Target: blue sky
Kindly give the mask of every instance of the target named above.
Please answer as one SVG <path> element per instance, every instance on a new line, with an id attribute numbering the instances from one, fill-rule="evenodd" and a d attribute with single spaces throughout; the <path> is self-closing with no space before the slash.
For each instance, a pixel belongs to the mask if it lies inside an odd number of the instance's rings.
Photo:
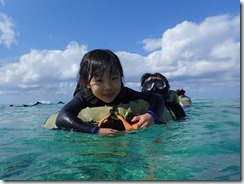
<path id="1" fill-rule="evenodd" d="M 85 53 L 95 48 L 105 48 L 114 51 L 120 58 L 124 69 L 125 77 L 124 81 L 125 85 L 136 90 L 140 90 L 140 78 L 143 73 L 150 72 L 160 72 L 168 78 L 172 89 L 184 88 L 188 96 L 195 98 L 209 98 L 236 97 L 240 96 L 240 1 L 234 0 L 123 0 L 25 0 L 0 0 L 0 103 L 13 104 L 30 103 L 42 100 L 53 102 L 63 101 L 68 102 L 72 97 L 75 85 L 80 60 Z"/>

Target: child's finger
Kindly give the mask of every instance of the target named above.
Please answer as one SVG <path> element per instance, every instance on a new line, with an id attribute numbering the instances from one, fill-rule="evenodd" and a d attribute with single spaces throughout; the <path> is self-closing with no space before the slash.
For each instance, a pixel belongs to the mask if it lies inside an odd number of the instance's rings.
<path id="1" fill-rule="evenodd" d="M 131 123 L 132 121 L 133 123 L 139 121 L 140 119 L 140 117 L 139 116 L 135 116 L 131 119 Z"/>

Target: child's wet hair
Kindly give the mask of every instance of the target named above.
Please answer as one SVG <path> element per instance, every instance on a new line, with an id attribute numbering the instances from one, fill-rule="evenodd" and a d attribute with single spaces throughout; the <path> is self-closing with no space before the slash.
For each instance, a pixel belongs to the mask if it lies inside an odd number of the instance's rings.
<path id="1" fill-rule="evenodd" d="M 94 76 L 103 75 L 103 74 L 108 68 L 111 75 L 115 72 L 119 72 L 122 81 L 123 75 L 123 69 L 119 60 L 118 56 L 111 51 L 106 49 L 95 49 L 85 54 L 82 59 L 80 64 L 79 77 L 80 82 L 85 85 L 89 83 Z"/>

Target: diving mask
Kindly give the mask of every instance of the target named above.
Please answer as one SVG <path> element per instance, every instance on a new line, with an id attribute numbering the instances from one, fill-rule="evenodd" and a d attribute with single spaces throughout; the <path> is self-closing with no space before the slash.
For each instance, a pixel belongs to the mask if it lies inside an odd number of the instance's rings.
<path id="1" fill-rule="evenodd" d="M 153 80 L 146 81 L 142 86 L 142 90 L 145 91 L 149 92 L 153 92 L 166 95 L 168 93 L 168 89 L 166 84 L 165 81 L 156 79 L 151 79 Z"/>

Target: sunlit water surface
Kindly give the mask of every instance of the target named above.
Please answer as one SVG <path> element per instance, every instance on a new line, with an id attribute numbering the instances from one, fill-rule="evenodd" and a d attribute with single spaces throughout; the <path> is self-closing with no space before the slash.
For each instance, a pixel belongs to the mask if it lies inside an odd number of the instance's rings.
<path id="1" fill-rule="evenodd" d="M 1 140 L 0 144 L 1 148 L 0 157 L 0 179 L 3 180 L 205 180 L 240 180 L 240 173 L 241 167 L 240 160 L 240 99 L 197 99 L 193 100 L 193 105 L 185 110 L 190 120 L 183 122 L 172 122 L 167 125 L 155 125 L 147 129 L 135 132 L 126 133 L 122 133 L 116 136 L 104 136 L 57 130 L 50 130 L 43 128 L 44 121 L 53 113 L 60 110 L 63 105 L 57 104 L 46 104 L 30 107 L 10 107 L 7 105 L 0 105 L 0 128 Z"/>

